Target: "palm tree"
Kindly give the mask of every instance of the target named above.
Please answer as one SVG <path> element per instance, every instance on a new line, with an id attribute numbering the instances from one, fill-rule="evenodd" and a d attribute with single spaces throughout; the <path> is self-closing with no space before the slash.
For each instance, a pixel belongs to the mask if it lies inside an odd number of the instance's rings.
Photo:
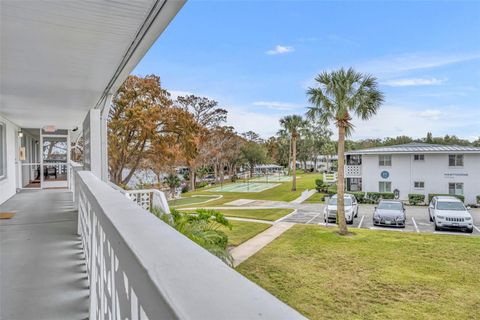
<path id="1" fill-rule="evenodd" d="M 164 214 L 155 206 L 152 211 L 158 217 L 181 233 L 207 250 L 230 266 L 233 264 L 233 258 L 228 250 L 228 237 L 224 230 L 232 229 L 231 223 L 227 220 L 223 214 L 216 210 L 200 209 L 196 209 L 194 213 L 183 212 L 173 209 L 170 214 Z"/>
<path id="2" fill-rule="evenodd" d="M 342 236 L 348 234 L 348 230 L 346 225 L 344 207 L 344 164 L 345 138 L 353 131 L 352 114 L 364 120 L 368 119 L 375 114 L 381 105 L 384 99 L 383 94 L 378 88 L 377 79 L 369 75 L 356 72 L 351 67 L 348 70 L 342 69 L 336 71 L 320 73 L 315 79 L 318 86 L 314 88 L 309 88 L 307 94 L 309 101 L 313 106 L 308 110 L 307 115 L 310 119 L 318 119 L 321 123 L 328 124 L 333 121 L 338 128 L 338 164 L 337 203 L 337 219 L 339 226 L 339 232 Z"/>
<path id="3" fill-rule="evenodd" d="M 330 170 L 330 162 L 331 158 L 330 156 L 334 155 L 336 153 L 335 146 L 332 142 L 328 142 L 323 145 L 322 150 L 323 155 L 327 156 L 326 157 L 326 171 L 329 172 Z"/>
<path id="4" fill-rule="evenodd" d="M 172 199 L 175 199 L 175 194 L 176 188 L 178 188 L 179 187 L 181 182 L 179 177 L 175 174 L 169 174 L 164 180 L 167 185 L 169 186 L 171 194 Z"/>
<path id="5" fill-rule="evenodd" d="M 280 123 L 284 130 L 290 134 L 291 143 L 292 167 L 292 191 L 296 191 L 296 143 L 299 136 L 299 131 L 305 126 L 307 122 L 301 116 L 297 115 L 292 115 L 288 116 L 283 117 L 285 118 L 280 119 Z"/>

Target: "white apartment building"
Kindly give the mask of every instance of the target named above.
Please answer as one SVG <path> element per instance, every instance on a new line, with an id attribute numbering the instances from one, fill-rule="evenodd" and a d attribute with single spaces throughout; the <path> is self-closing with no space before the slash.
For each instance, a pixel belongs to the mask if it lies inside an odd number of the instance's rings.
<path id="1" fill-rule="evenodd" d="M 346 152 L 346 163 L 345 167 L 346 187 L 348 191 L 381 192 L 393 192 L 402 200 L 407 200 L 409 193 L 425 194 L 427 196 L 432 193 L 442 194 L 463 195 L 466 203 L 476 203 L 476 195 L 480 195 L 480 148 L 476 147 L 452 145 L 439 145 L 420 143 L 408 143 L 410 144 L 365 149 Z"/>

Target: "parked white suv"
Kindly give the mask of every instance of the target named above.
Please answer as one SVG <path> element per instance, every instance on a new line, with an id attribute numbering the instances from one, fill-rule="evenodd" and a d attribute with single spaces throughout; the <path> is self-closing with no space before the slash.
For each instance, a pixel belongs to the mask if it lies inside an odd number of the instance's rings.
<path id="1" fill-rule="evenodd" d="M 469 233 L 473 233 L 473 220 L 471 215 L 468 210 L 464 205 L 462 201 L 455 197 L 451 196 L 436 196 L 432 198 L 428 209 L 430 221 L 434 222 L 435 226 L 435 230 L 441 230 L 446 228 L 451 229 L 460 229 L 465 230 Z"/>
<path id="2" fill-rule="evenodd" d="M 347 224 L 353 224 L 354 217 L 358 217 L 358 203 L 354 195 L 348 194 L 344 194 L 344 201 L 345 217 Z M 324 210 L 324 218 L 325 222 L 336 223 L 337 213 L 337 195 L 333 195 L 329 200 L 327 205 Z"/>

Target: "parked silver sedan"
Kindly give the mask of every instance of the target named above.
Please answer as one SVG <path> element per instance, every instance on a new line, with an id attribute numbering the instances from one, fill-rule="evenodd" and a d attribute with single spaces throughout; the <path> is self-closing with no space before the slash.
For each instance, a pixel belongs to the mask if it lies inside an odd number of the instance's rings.
<path id="1" fill-rule="evenodd" d="M 381 200 L 375 208 L 373 216 L 373 224 L 376 226 L 380 225 L 385 226 L 392 226 L 405 228 L 406 218 L 406 211 L 404 206 L 401 201 L 393 200 Z"/>

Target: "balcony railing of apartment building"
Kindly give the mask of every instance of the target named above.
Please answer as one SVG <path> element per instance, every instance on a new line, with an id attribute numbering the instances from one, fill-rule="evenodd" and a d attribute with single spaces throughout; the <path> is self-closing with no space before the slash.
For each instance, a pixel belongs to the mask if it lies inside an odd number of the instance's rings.
<path id="1" fill-rule="evenodd" d="M 323 182 L 328 183 L 336 183 L 338 179 L 338 176 L 337 172 L 329 173 L 324 172 L 323 175 Z"/>
<path id="2" fill-rule="evenodd" d="M 361 177 L 362 175 L 362 166 L 360 165 L 345 165 L 345 177 Z"/>
<path id="3" fill-rule="evenodd" d="M 303 318 L 300 314 L 245 278 L 212 255 L 145 210 L 143 206 L 155 204 L 163 199 L 155 200 L 157 193 L 149 191 L 132 192 L 127 196 L 134 200 L 141 198 L 140 203 L 135 203 L 88 171 L 77 171 L 75 175 L 75 198 L 78 205 L 79 232 L 85 254 L 90 287 L 90 319 L 270 319 L 299 319 Z"/>

